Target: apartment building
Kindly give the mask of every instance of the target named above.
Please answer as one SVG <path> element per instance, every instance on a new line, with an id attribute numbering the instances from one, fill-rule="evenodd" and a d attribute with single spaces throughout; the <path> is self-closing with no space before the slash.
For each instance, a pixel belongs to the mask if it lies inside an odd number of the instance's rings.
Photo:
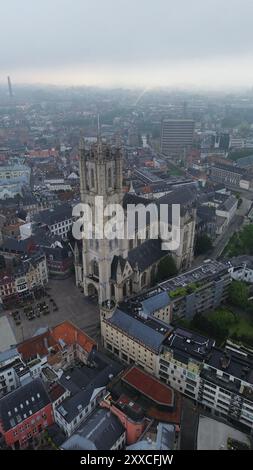
<path id="1" fill-rule="evenodd" d="M 103 302 L 101 310 L 101 335 L 104 347 L 110 352 L 117 356 L 124 362 L 128 364 L 132 364 L 136 363 L 142 366 L 148 372 L 152 374 L 156 374 L 157 359 L 162 344 L 167 335 L 172 331 L 172 327 L 163 321 L 155 318 L 155 312 L 151 313 L 147 311 L 147 306 L 144 312 L 141 305 L 132 301 L 128 302 L 122 302 L 115 310 L 115 304 L 112 302 Z M 169 297 L 166 304 L 169 305 Z"/>
<path id="2" fill-rule="evenodd" d="M 194 314 L 218 307 L 227 298 L 229 286 L 231 282 L 231 278 L 226 264 L 215 260 L 207 260 L 203 264 L 194 269 L 188 271 L 164 282 L 159 285 L 160 288 L 167 292 L 171 302 L 172 308 L 172 318 L 181 318 L 185 317 L 190 318 L 194 316 Z"/>
<path id="3" fill-rule="evenodd" d="M 176 328 L 169 337 L 164 342 L 161 348 L 158 360 L 158 375 L 160 379 L 188 397 L 197 401 L 198 397 L 200 378 L 200 373 L 203 362 L 208 355 L 215 344 L 214 340 L 208 338 L 182 328 Z"/>
<path id="4" fill-rule="evenodd" d="M 16 263 L 11 265 L 2 272 L 0 276 L 0 301 L 2 304 L 6 304 L 12 301 L 19 302 L 19 301 L 29 297 L 33 291 L 44 286 L 48 283 L 48 275 L 46 257 L 42 252 L 38 251 L 29 254 L 25 254 L 16 259 Z"/>
<path id="5" fill-rule="evenodd" d="M 21 385 L 25 383 L 31 379 L 30 371 L 29 370 L 22 360 L 21 356 L 16 348 L 14 347 L 0 353 L 0 398 L 14 390 Z"/>
<path id="6" fill-rule="evenodd" d="M 143 300 L 139 295 L 138 302 L 133 299 L 120 303 L 116 309 L 112 302 L 103 304 L 101 310 L 101 333 L 104 347 L 124 362 L 130 364 L 138 364 L 142 368 L 179 392 L 206 407 L 214 413 L 226 418 L 231 422 L 238 423 L 247 428 L 253 429 L 253 358 L 250 352 L 239 350 L 228 346 L 223 350 L 216 347 L 214 340 L 184 328 L 178 328 L 168 324 L 168 317 L 164 318 L 167 322 L 160 318 L 155 318 L 155 312 L 145 312 L 143 305 Z M 222 263 L 212 262 L 205 263 L 200 268 L 176 277 L 159 286 L 164 288 L 169 298 L 169 303 L 173 316 L 183 315 L 191 315 L 219 305 L 226 295 L 227 289 L 231 281 L 227 266 Z M 201 283 L 196 286 L 201 292 L 196 295 L 192 284 L 193 280 Z M 158 294 L 157 290 L 153 295 L 153 301 Z M 192 301 L 191 294 L 195 294 Z"/>
<path id="7" fill-rule="evenodd" d="M 15 390 L 8 395 L 0 399 L 0 433 L 3 437 L 7 445 L 16 450 L 25 448 L 34 441 L 32 440 L 54 422 L 52 407 L 48 394 L 41 380 L 36 379 Z"/>
<path id="8" fill-rule="evenodd" d="M 226 346 L 225 351 L 214 347 L 204 364 L 200 374 L 198 401 L 208 409 L 214 411 L 215 413 L 227 418 L 232 422 L 239 422 L 246 427 L 253 429 L 253 360 L 252 355 L 232 346 Z"/>

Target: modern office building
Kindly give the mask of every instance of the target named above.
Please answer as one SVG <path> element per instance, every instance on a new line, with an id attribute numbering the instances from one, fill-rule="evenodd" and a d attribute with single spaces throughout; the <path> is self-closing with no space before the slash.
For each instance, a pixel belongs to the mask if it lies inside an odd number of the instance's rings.
<path id="1" fill-rule="evenodd" d="M 169 156 L 183 156 L 184 152 L 192 146 L 195 123 L 193 120 L 184 120 L 166 119 L 162 121 L 161 138 L 161 151 L 164 155 Z"/>

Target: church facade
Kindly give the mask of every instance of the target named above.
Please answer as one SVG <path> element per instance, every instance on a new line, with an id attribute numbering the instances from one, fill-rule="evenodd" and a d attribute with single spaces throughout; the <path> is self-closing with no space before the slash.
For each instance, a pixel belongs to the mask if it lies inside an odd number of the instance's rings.
<path id="1" fill-rule="evenodd" d="M 88 239 L 82 238 L 81 246 L 76 243 L 75 248 L 75 265 L 76 285 L 82 287 L 85 296 L 96 297 L 100 305 L 109 299 L 118 302 L 147 288 L 155 283 L 159 262 L 167 256 L 169 252 L 162 249 L 162 242 L 160 238 L 150 238 L 152 227 L 147 221 L 146 238 L 141 239 L 137 229 L 131 239 L 108 239 L 104 237 L 96 240 L 95 233 L 96 216 L 95 211 L 95 196 L 103 196 L 103 208 L 110 204 L 119 204 L 124 208 L 125 214 L 128 204 L 139 204 L 148 205 L 151 201 L 129 193 L 124 194 L 122 189 L 123 171 L 122 155 L 120 149 L 105 144 L 98 138 L 97 143 L 91 145 L 89 149 L 85 148 L 84 140 L 81 140 L 79 148 L 80 168 L 80 183 L 81 203 L 88 204 L 92 213 L 92 231 L 95 235 Z M 171 254 L 174 259 L 178 269 L 187 269 L 191 264 L 193 257 L 193 250 L 196 214 L 194 203 L 195 197 L 194 192 L 184 189 L 155 200 L 159 212 L 159 204 L 181 204 L 181 215 L 180 226 L 181 242 L 179 248 Z M 109 218 L 104 217 L 104 225 Z"/>

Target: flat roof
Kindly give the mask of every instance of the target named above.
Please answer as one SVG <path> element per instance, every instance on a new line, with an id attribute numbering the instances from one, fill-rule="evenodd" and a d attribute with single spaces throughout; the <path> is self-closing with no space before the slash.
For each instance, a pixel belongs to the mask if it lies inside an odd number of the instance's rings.
<path id="1" fill-rule="evenodd" d="M 223 350 L 216 347 L 212 349 L 210 356 L 207 358 L 206 362 L 209 366 L 222 371 L 234 377 L 242 380 L 251 384 L 253 384 L 253 362 L 252 357 L 248 357 L 242 354 L 227 349 Z"/>
<path id="2" fill-rule="evenodd" d="M 166 346 L 173 350 L 174 357 L 185 363 L 188 363 L 189 358 L 195 358 L 198 360 L 203 361 L 210 353 L 215 345 L 215 340 L 199 334 L 193 331 L 187 329 L 181 328 L 176 328 L 169 338 L 168 338 L 164 344 Z"/>
<path id="3" fill-rule="evenodd" d="M 163 282 L 159 284 L 161 288 L 169 292 L 181 287 L 185 287 L 190 284 L 214 278 L 223 273 L 228 272 L 228 267 L 223 263 L 219 262 L 215 260 L 206 260 L 208 261 L 195 268 L 179 275 L 173 278 Z"/>

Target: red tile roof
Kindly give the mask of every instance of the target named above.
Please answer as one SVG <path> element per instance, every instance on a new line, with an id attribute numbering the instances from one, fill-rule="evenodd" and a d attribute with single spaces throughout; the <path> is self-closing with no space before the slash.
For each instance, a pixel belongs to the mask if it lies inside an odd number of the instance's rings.
<path id="1" fill-rule="evenodd" d="M 55 341 L 48 330 L 47 332 L 37 336 L 28 339 L 19 344 L 17 348 L 23 359 L 26 361 L 37 356 L 42 357 L 46 356 L 48 353 L 48 347 L 58 347 Z"/>
<path id="2" fill-rule="evenodd" d="M 128 384 L 135 389 L 159 405 L 168 406 L 173 406 L 174 402 L 174 391 L 168 386 L 162 383 L 157 379 L 153 377 L 144 371 L 140 369 L 134 366 L 122 375 L 122 381 Z"/>
<path id="3" fill-rule="evenodd" d="M 58 325 L 53 328 L 52 333 L 53 338 L 58 342 L 61 338 L 67 345 L 75 344 L 79 344 L 85 351 L 89 353 L 97 343 L 86 334 L 69 321 L 66 321 Z"/>
<path id="4" fill-rule="evenodd" d="M 63 346 L 60 341 L 61 339 L 66 345 L 79 344 L 87 353 L 91 352 L 92 348 L 96 346 L 96 342 L 69 321 L 64 321 L 64 322 L 56 326 L 44 333 L 26 340 L 18 345 L 17 348 L 20 353 L 25 361 L 36 356 L 43 357 L 48 355 L 48 348 L 53 346 L 56 351 L 61 350 Z"/>

